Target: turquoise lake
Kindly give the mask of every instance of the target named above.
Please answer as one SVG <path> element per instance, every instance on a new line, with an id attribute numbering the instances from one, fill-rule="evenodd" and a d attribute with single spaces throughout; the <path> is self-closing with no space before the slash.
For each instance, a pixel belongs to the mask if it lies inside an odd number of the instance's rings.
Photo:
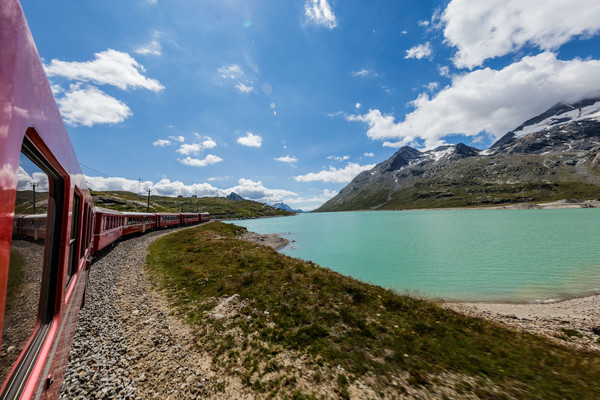
<path id="1" fill-rule="evenodd" d="M 560 210 L 436 210 L 414 211 L 373 211 L 305 214 L 289 217 L 236 221 L 235 223 L 258 233 L 278 233 L 293 242 L 280 252 L 312 262 L 367 282 L 394 289 L 400 292 L 450 300 L 512 301 L 547 301 L 600 292 L 600 209 L 564 209 Z"/>

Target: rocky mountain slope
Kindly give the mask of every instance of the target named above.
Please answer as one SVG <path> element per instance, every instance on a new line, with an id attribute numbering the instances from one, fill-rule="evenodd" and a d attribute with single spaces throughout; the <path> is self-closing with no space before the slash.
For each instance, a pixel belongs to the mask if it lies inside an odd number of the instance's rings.
<path id="1" fill-rule="evenodd" d="M 508 133 L 486 150 L 482 151 L 463 144 L 441 146 L 435 149 L 423 152 L 409 147 L 403 147 L 387 160 L 360 174 L 336 196 L 320 207 L 317 211 L 339 211 L 344 210 L 427 208 L 495 205 L 499 204 L 548 201 L 570 198 L 590 199 L 600 197 L 600 99 L 589 99 L 571 105 L 559 104 Z"/>

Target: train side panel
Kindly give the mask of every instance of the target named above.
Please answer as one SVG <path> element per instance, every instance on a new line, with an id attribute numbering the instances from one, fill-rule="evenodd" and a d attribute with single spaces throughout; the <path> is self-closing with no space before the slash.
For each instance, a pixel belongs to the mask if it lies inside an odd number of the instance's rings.
<path id="1" fill-rule="evenodd" d="M 0 5 L 0 48 L 3 56 L 0 65 L 0 164 L 0 326 L 2 330 L 2 345 L 6 350 L 0 359 L 0 398 L 58 398 L 66 368 L 78 312 L 82 302 L 89 265 L 91 235 L 88 228 L 92 215 L 92 200 L 42 66 L 21 7 L 17 0 L 1 0 Z M 46 180 L 37 183 L 43 186 L 45 200 L 37 199 L 29 203 L 45 202 L 44 233 L 38 225 L 38 239 L 44 239 L 42 244 L 32 241 L 22 241 L 12 235 L 17 207 L 25 206 L 17 201 L 25 191 L 19 189 L 22 162 L 41 170 Z M 19 317 L 20 307 L 6 307 L 22 289 L 32 294 L 31 325 L 18 339 L 18 346 L 12 344 L 14 330 L 10 321 Z M 27 274 L 39 268 L 38 281 L 31 287 L 24 283 L 9 286 L 11 273 L 17 264 L 10 261 L 18 258 Z M 40 250 L 38 261 L 28 258 L 27 246 L 34 246 Z M 40 186 L 32 188 L 34 193 Z"/>

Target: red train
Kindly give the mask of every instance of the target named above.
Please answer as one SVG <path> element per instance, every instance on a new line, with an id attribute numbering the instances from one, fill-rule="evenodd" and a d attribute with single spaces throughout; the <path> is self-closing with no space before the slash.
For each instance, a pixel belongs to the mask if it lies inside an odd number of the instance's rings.
<path id="1" fill-rule="evenodd" d="M 205 221 L 211 217 L 205 213 L 176 214 L 123 213 L 93 208 L 93 202 L 52 93 L 21 7 L 17 0 L 1 0 L 0 5 L 0 144 L 0 328 L 2 332 L 0 343 L 0 399 L 55 399 L 59 397 L 75 328 L 78 312 L 83 303 L 92 254 L 124 236 L 174 225 L 183 225 Z"/>

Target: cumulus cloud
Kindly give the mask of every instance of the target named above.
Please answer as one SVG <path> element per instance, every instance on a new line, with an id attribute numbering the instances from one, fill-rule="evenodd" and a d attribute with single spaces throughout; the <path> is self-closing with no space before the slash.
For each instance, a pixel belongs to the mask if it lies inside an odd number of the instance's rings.
<path id="1" fill-rule="evenodd" d="M 243 179 L 243 178 L 238 181 L 238 185 L 228 189 L 229 193 L 234 192 L 245 198 L 261 202 L 271 203 L 283 201 L 287 197 L 296 197 L 297 193 L 291 191 L 280 189 L 267 189 L 260 180 L 256 182 L 249 179 Z"/>
<path id="2" fill-rule="evenodd" d="M 181 144 L 179 148 L 175 151 L 178 153 L 184 155 L 198 154 L 201 151 L 207 149 L 211 149 L 217 146 L 216 142 L 207 136 L 203 137 L 196 133 L 195 135 L 199 138 L 204 140 L 200 143 L 185 143 Z"/>
<path id="3" fill-rule="evenodd" d="M 201 145 L 197 143 L 189 144 L 183 143 L 185 144 L 180 145 L 179 149 L 176 150 L 177 153 L 184 155 L 197 154 L 202 150 L 202 146 Z"/>
<path id="4" fill-rule="evenodd" d="M 169 136 L 169 138 L 175 141 L 182 142 L 186 141 L 184 140 L 186 139 L 182 136 Z"/>
<path id="5" fill-rule="evenodd" d="M 484 131 L 498 138 L 530 118 L 543 112 L 558 102 L 570 103 L 586 98 L 600 96 L 600 60 L 586 60 L 576 59 L 568 61 L 559 60 L 551 51 L 532 57 L 525 57 L 520 61 L 499 70 L 487 68 L 453 76 L 452 85 L 445 88 L 431 98 L 423 92 L 411 104 L 416 108 L 406 116 L 404 121 L 396 122 L 393 115 L 382 114 L 380 110 L 374 109 L 363 115 L 346 116 L 347 120 L 365 122 L 369 127 L 366 135 L 373 140 L 396 140 L 386 144 L 398 146 L 414 144 L 417 139 L 425 140 L 427 148 L 440 143 L 442 138 L 450 134 L 462 134 L 468 136 L 475 136 Z"/>
<path id="6" fill-rule="evenodd" d="M 217 143 L 211 138 L 207 136 L 202 137 L 202 136 L 196 133 L 195 135 L 202 140 L 201 145 L 203 149 L 211 149 L 216 147 L 217 145 Z"/>
<path id="7" fill-rule="evenodd" d="M 280 157 L 274 159 L 277 161 L 278 161 L 286 163 L 294 163 L 298 161 L 298 160 L 296 157 L 287 155 Z"/>
<path id="8" fill-rule="evenodd" d="M 406 54 L 405 59 L 415 58 L 416 59 L 421 59 L 427 57 L 429 57 L 432 53 L 432 51 L 431 46 L 429 42 L 426 42 L 426 43 L 415 46 L 410 49 L 406 51 Z"/>
<path id="9" fill-rule="evenodd" d="M 303 197 L 289 198 L 285 199 L 285 203 L 297 207 L 301 207 L 305 211 L 311 211 L 324 203 L 339 193 L 337 191 L 325 189 L 320 193 L 310 197 Z"/>
<path id="10" fill-rule="evenodd" d="M 96 53 L 93 61 L 77 62 L 70 62 L 53 59 L 50 64 L 45 66 L 46 73 L 49 77 L 58 76 L 72 80 L 90 82 L 101 85 L 112 85 L 124 90 L 131 88 L 144 88 L 157 93 L 165 88 L 158 80 L 148 78 L 142 74 L 146 69 L 127 53 L 110 49 L 102 52 Z"/>
<path id="11" fill-rule="evenodd" d="M 305 11 L 305 15 L 308 21 L 313 23 L 327 27 L 331 30 L 337 26 L 336 18 L 327 0 L 307 0 L 304 7 Z"/>
<path id="12" fill-rule="evenodd" d="M 169 146 L 171 143 L 171 141 L 162 139 L 159 139 L 153 142 L 154 147 L 155 146 L 162 147 Z"/>
<path id="13" fill-rule="evenodd" d="M 99 123 L 118 123 L 133 115 L 129 107 L 124 103 L 108 95 L 97 88 L 92 86 L 82 87 L 78 85 L 72 85 L 71 90 L 62 97 L 57 99 L 58 106 L 66 124 L 73 126 L 92 126 Z"/>
<path id="14" fill-rule="evenodd" d="M 209 154 L 203 159 L 192 158 L 188 156 L 184 159 L 179 160 L 181 164 L 189 166 L 199 167 L 203 167 L 215 164 L 224 160 L 220 157 L 215 155 Z"/>
<path id="15" fill-rule="evenodd" d="M 262 137 L 258 135 L 256 135 L 250 132 L 247 132 L 246 135 L 242 136 L 237 139 L 237 143 L 238 143 L 245 146 L 252 147 L 261 147 L 262 145 Z"/>
<path id="16" fill-rule="evenodd" d="M 30 174 L 23 168 L 19 165 L 17 172 L 17 190 L 20 191 L 28 190 L 32 190 L 32 184 L 36 184 L 36 191 L 43 192 L 49 191 L 49 183 L 48 178 L 46 174 L 42 172 L 33 172 Z M 10 180 L 11 186 L 15 185 L 14 184 L 14 173 L 8 164 L 5 164 L 1 172 L 7 173 L 9 170 L 11 178 Z"/>
<path id="17" fill-rule="evenodd" d="M 368 153 L 364 153 L 364 157 L 374 157 L 374 153 L 370 152 L 366 152 Z"/>
<path id="18" fill-rule="evenodd" d="M 553 50 L 579 36 L 594 35 L 600 31 L 600 3 L 596 0 L 490 0 L 486 1 L 474 0 L 452 0 L 442 14 L 441 20 L 444 25 L 444 35 L 447 42 L 458 49 L 454 60 L 455 66 L 471 68 L 481 65 L 487 59 L 498 57 L 517 51 L 527 45 L 532 45 L 544 50 Z"/>
<path id="19" fill-rule="evenodd" d="M 348 183 L 361 172 L 365 170 L 371 170 L 376 164 L 364 165 L 358 165 L 360 164 L 350 162 L 343 168 L 338 169 L 330 166 L 328 170 L 323 170 L 316 173 L 310 173 L 303 175 L 295 176 L 294 179 L 300 182 L 308 182 L 319 181 L 335 183 Z"/>

